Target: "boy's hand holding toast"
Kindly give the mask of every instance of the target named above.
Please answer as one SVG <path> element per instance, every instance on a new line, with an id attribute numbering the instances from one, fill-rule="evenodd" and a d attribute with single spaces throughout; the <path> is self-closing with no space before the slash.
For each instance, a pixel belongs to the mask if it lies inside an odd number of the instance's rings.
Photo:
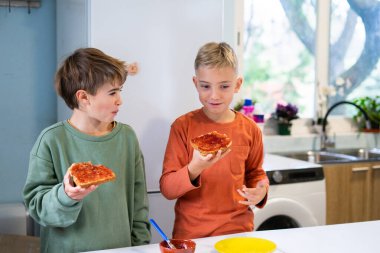
<path id="1" fill-rule="evenodd" d="M 90 162 L 80 162 L 78 163 L 73 163 L 67 171 L 64 180 L 64 188 L 67 195 L 71 198 L 75 200 L 81 200 L 90 193 L 96 189 L 98 185 L 111 181 L 116 180 L 116 174 L 110 169 L 103 165 L 94 165 Z"/>
<path id="2" fill-rule="evenodd" d="M 99 185 L 93 185 L 89 187 L 85 188 L 83 188 L 79 186 L 74 186 L 69 171 L 67 171 L 64 177 L 64 189 L 67 195 L 72 199 L 79 201 L 81 200 L 85 197 L 90 193 L 94 191 L 98 186 Z"/>
<path id="3" fill-rule="evenodd" d="M 193 157 L 191 161 L 188 166 L 189 174 L 191 181 L 195 180 L 202 172 L 205 169 L 211 166 L 228 154 L 231 150 L 230 148 L 232 143 L 231 139 L 225 134 L 221 134 L 216 131 L 213 131 L 206 134 L 202 135 L 192 139 L 190 144 L 194 147 Z"/>
<path id="4" fill-rule="evenodd" d="M 228 154 L 231 150 L 232 149 L 228 149 L 224 151 L 226 152 L 218 151 L 215 155 L 209 154 L 205 156 L 202 155 L 198 150 L 194 150 L 193 157 L 191 161 L 188 166 L 189 173 L 190 177 L 191 182 L 192 181 L 198 177 L 202 172 L 205 169 L 211 166 L 218 161 Z"/>

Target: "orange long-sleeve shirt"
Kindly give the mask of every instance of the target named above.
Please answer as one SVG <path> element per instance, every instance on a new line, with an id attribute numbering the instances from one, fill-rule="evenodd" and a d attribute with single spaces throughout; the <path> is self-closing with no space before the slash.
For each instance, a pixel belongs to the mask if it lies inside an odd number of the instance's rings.
<path id="1" fill-rule="evenodd" d="M 160 188 L 163 195 L 169 199 L 177 199 L 175 207 L 175 220 L 173 232 L 173 238 L 196 238 L 249 231 L 253 231 L 253 211 L 247 206 L 237 202 L 244 199 L 238 194 L 237 189 L 241 189 L 244 184 L 250 189 L 256 186 L 257 182 L 264 179 L 268 180 L 265 172 L 262 167 L 263 161 L 263 145 L 261 132 L 257 125 L 250 119 L 237 112 L 233 122 L 222 124 L 213 122 L 203 113 L 202 108 L 188 113 L 176 119 L 172 125 L 166 149 L 163 166 L 163 171 L 160 181 Z M 228 135 L 232 140 L 231 152 L 212 166 L 203 171 L 198 179 L 197 185 L 193 185 L 190 180 L 187 167 L 192 158 L 193 150 L 189 140 L 197 136 L 214 130 Z M 266 196 L 258 207 L 264 207 L 266 200 Z"/>

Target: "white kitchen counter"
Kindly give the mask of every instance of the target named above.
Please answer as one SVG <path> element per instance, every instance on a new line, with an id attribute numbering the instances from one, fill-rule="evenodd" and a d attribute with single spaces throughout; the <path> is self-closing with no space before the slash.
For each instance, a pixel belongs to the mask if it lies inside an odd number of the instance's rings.
<path id="1" fill-rule="evenodd" d="M 256 237 L 270 240 L 278 244 L 275 253 L 337 253 L 337 252 L 352 253 L 362 252 L 369 253 L 376 253 L 380 252 L 380 220 L 376 221 L 322 226 L 265 231 L 260 231 L 222 236 L 203 238 L 194 240 L 197 244 L 195 253 L 218 253 L 214 248 L 215 243 L 223 239 L 233 237 Z M 151 244 L 149 245 L 125 248 L 113 249 L 91 252 L 108 253 L 143 253 L 160 252 L 158 244 Z M 156 231 L 151 232 L 156 234 Z"/>
<path id="2" fill-rule="evenodd" d="M 265 153 L 263 167 L 265 171 L 284 170 L 295 169 L 299 169 L 318 168 L 323 166 L 319 164 L 318 164 L 295 159 L 273 154 Z"/>

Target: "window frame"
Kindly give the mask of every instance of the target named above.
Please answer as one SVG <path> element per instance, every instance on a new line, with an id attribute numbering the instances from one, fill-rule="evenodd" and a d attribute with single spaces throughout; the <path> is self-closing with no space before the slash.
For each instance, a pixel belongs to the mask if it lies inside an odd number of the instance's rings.
<path id="1" fill-rule="evenodd" d="M 321 103 L 322 107 L 320 112 L 317 110 L 319 102 L 320 104 L 318 93 L 318 85 L 329 84 L 329 77 L 330 33 L 330 12 L 331 0 L 318 0 L 317 2 L 316 19 L 316 38 L 315 71 L 314 92 L 313 115 L 315 119 L 326 113 L 328 105 L 326 101 Z M 225 40 L 231 44 L 236 49 L 236 53 L 239 60 L 239 73 L 244 73 L 244 57 L 243 59 L 244 51 L 243 39 L 244 33 L 244 0 L 233 1 L 234 8 L 232 12 L 225 9 L 225 14 L 230 13 L 224 16 L 228 18 L 225 23 L 232 21 L 234 25 L 233 31 L 228 32 L 229 29 L 225 26 Z M 234 100 L 235 102 L 244 98 L 244 94 L 239 93 Z M 231 0 L 225 0 L 225 7 L 231 7 Z"/>

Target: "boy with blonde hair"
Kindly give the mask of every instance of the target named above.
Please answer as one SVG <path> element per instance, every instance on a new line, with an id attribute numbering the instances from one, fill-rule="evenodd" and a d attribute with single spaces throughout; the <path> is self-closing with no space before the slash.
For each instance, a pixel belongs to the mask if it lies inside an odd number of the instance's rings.
<path id="1" fill-rule="evenodd" d="M 238 67 L 237 58 L 232 48 L 226 43 L 218 43 L 212 42 L 204 45 L 199 50 L 194 63 L 195 71 L 193 81 L 203 107 L 181 116 L 174 121 L 171 128 L 164 159 L 162 175 L 160 179 L 160 188 L 163 195 L 169 199 L 177 199 L 175 207 L 175 220 L 173 232 L 173 238 L 197 238 L 249 231 L 253 231 L 253 213 L 250 206 L 263 207 L 266 202 L 269 183 L 265 172 L 262 167 L 263 161 L 263 148 L 262 135 L 260 129 L 252 120 L 240 113 L 229 108 L 234 95 L 238 92 L 242 84 L 242 78 L 238 76 Z M 212 131 L 216 131 L 228 135 L 232 141 L 232 146 L 228 151 L 222 154 L 220 150 L 215 156 L 210 154 L 204 157 L 196 150 L 192 148 L 190 140 L 198 136 Z"/>

